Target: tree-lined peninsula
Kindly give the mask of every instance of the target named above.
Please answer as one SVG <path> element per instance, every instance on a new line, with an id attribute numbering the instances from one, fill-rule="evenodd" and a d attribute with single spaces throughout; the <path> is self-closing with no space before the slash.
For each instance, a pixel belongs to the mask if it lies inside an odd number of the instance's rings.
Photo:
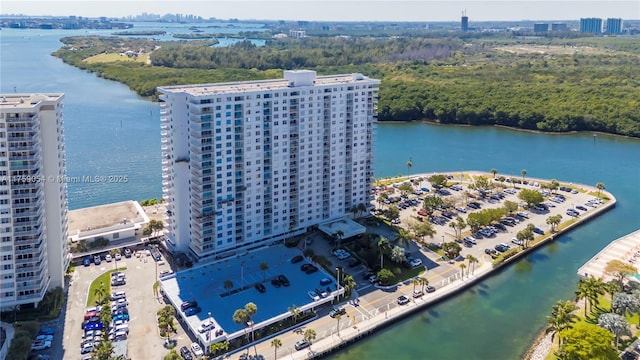
<path id="1" fill-rule="evenodd" d="M 124 83 L 142 96 L 157 97 L 156 86 L 278 78 L 284 69 L 313 69 L 322 74 L 359 72 L 382 80 L 378 108 L 380 121 L 426 120 L 445 124 L 494 125 L 549 132 L 594 131 L 640 138 L 640 43 L 634 38 L 607 38 L 581 37 L 525 39 L 513 34 L 456 34 L 445 37 L 404 36 L 384 37 L 310 37 L 299 39 L 269 39 L 264 46 L 256 46 L 249 39 L 228 47 L 212 47 L 213 41 L 186 41 L 158 42 L 154 40 L 116 37 L 67 37 L 60 40 L 65 45 L 53 54 L 69 64 L 95 73 L 99 76 Z M 133 49 L 145 54 L 144 61 L 104 57 L 105 61 L 89 61 L 102 54 L 122 53 Z"/>

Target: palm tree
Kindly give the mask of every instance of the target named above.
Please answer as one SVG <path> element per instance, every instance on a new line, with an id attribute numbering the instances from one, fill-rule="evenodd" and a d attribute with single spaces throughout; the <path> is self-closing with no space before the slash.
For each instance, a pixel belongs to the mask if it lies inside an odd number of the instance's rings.
<path id="1" fill-rule="evenodd" d="M 577 317 L 573 312 L 576 308 L 575 304 L 570 301 L 562 302 L 564 301 L 559 301 L 553 306 L 552 310 L 551 315 L 547 317 L 548 326 L 544 333 L 552 333 L 552 342 L 554 337 L 556 333 L 558 334 L 563 330 L 571 328 L 573 323 L 576 321 Z M 562 341 L 559 335 L 559 343 Z"/>
<path id="2" fill-rule="evenodd" d="M 598 325 L 603 328 L 611 332 L 615 337 L 615 349 L 618 350 L 618 343 L 619 337 L 625 335 L 630 336 L 629 326 L 626 320 L 626 318 L 620 315 L 612 313 L 603 313 L 598 319 Z"/>
<path id="3" fill-rule="evenodd" d="M 225 282 L 224 280 L 224 285 L 223 285 L 226 290 L 230 290 L 229 289 L 233 288 L 233 286 L 234 286 L 232 281 L 230 280 L 226 280 Z"/>
<path id="4" fill-rule="evenodd" d="M 387 200 L 389 198 L 389 194 L 387 192 L 383 192 L 378 196 L 377 201 L 379 205 L 383 204 L 385 200 Z"/>
<path id="5" fill-rule="evenodd" d="M 416 286 L 416 285 L 420 285 L 420 281 L 419 279 L 421 278 L 415 278 L 411 279 L 411 284 L 413 284 L 413 292 L 415 292 Z"/>
<path id="6" fill-rule="evenodd" d="M 357 212 L 358 214 L 358 209 L 357 205 L 354 204 L 354 205 L 350 207 L 350 212 L 352 213 L 354 220 L 356 217 Z"/>
<path id="7" fill-rule="evenodd" d="M 604 284 L 604 289 L 610 296 L 610 301 L 613 302 L 613 299 L 614 295 L 622 290 L 622 288 L 618 282 L 614 280 L 610 280 Z"/>
<path id="8" fill-rule="evenodd" d="M 406 259 L 405 250 L 399 246 L 394 246 L 391 252 L 391 259 L 392 261 L 397 263 L 401 263 Z"/>
<path id="9" fill-rule="evenodd" d="M 552 192 L 554 192 L 559 188 L 560 184 L 556 179 L 552 179 L 549 187 Z"/>
<path id="10" fill-rule="evenodd" d="M 461 264 L 460 266 L 461 270 L 462 279 L 464 279 L 464 271 L 467 266 L 465 264 Z"/>
<path id="11" fill-rule="evenodd" d="M 605 190 L 605 185 L 602 183 L 600 182 L 596 184 L 596 188 L 598 189 L 598 198 L 600 198 L 601 191 L 604 190 Z"/>
<path id="12" fill-rule="evenodd" d="M 117 263 L 116 254 L 119 254 L 119 251 L 116 249 L 112 249 L 110 252 L 111 257 L 114 259 L 115 270 L 117 270 Z"/>
<path id="13" fill-rule="evenodd" d="M 522 169 L 521 172 L 523 179 L 523 184 L 525 180 L 525 176 L 527 175 L 527 173 L 526 169 Z"/>
<path id="14" fill-rule="evenodd" d="M 469 262 L 469 266 L 471 267 L 472 274 L 474 274 L 475 270 L 475 264 L 479 262 L 479 261 L 477 258 L 470 254 L 468 254 L 466 258 Z"/>
<path id="15" fill-rule="evenodd" d="M 585 299 L 585 318 L 587 313 L 587 303 L 589 306 L 589 311 L 592 311 L 593 303 L 597 301 L 598 296 L 604 294 L 604 284 L 602 280 L 591 277 L 587 278 L 582 278 L 579 282 L 575 293 L 577 301 L 583 298 Z"/>
<path id="16" fill-rule="evenodd" d="M 101 281 L 100 286 L 99 286 L 94 289 L 94 294 L 96 298 L 96 303 L 97 305 L 102 304 L 105 302 L 106 296 L 106 288 L 105 290 L 104 285 Z"/>
<path id="17" fill-rule="evenodd" d="M 246 336 L 246 325 L 248 317 L 247 313 L 245 309 L 236 309 L 232 317 L 233 321 L 237 324 L 242 326 Z"/>
<path id="18" fill-rule="evenodd" d="M 263 282 L 266 282 L 266 271 L 267 271 L 269 267 L 267 262 L 261 262 L 260 265 L 260 269 L 263 273 Z"/>
<path id="19" fill-rule="evenodd" d="M 419 277 L 419 282 L 422 287 L 422 292 L 424 292 L 425 286 L 428 286 L 429 284 L 429 283 L 428 279 L 421 277 Z"/>
<path id="20" fill-rule="evenodd" d="M 292 306 L 288 308 L 288 310 L 292 315 L 294 319 L 294 323 L 297 322 L 297 319 L 300 314 L 300 311 L 298 307 L 294 304 Z"/>
<path id="21" fill-rule="evenodd" d="M 277 359 L 277 351 L 282 345 L 281 339 L 275 338 L 271 341 L 271 347 L 274 347 L 274 359 Z"/>
<path id="22" fill-rule="evenodd" d="M 367 208 L 365 204 L 364 203 L 360 203 L 357 205 L 358 213 L 359 211 L 359 216 L 362 216 L 363 213 L 367 211 Z"/>
<path id="23" fill-rule="evenodd" d="M 254 323 L 252 319 L 252 318 L 257 312 L 257 306 L 252 302 L 250 302 L 245 305 L 244 311 L 245 310 L 247 316 L 247 320 L 250 324 L 251 328 L 251 334 L 252 342 L 254 341 L 253 337 L 253 333 Z"/>
<path id="24" fill-rule="evenodd" d="M 336 246 L 339 247 L 341 246 L 341 242 L 344 236 L 344 232 L 341 230 L 337 230 L 336 232 L 332 234 L 332 237 L 336 243 Z"/>
<path id="25" fill-rule="evenodd" d="M 337 335 L 340 336 L 340 323 L 341 315 L 339 314 L 337 314 L 333 317 L 336 319 L 337 323 Z"/>
<path id="26" fill-rule="evenodd" d="M 389 241 L 385 237 L 381 236 L 379 241 L 378 242 L 378 248 L 380 255 L 380 267 L 384 269 L 383 262 L 383 255 L 390 250 L 390 245 Z"/>
<path id="27" fill-rule="evenodd" d="M 410 157 L 406 164 L 407 168 L 407 175 L 411 174 L 410 173 L 410 170 L 412 166 L 413 166 L 411 157 Z"/>
<path id="28" fill-rule="evenodd" d="M 349 293 L 355 288 L 356 284 L 356 283 L 352 275 L 347 274 L 343 277 L 342 282 L 342 286 L 345 290 L 345 294 Z"/>
<path id="29" fill-rule="evenodd" d="M 493 168 L 492 170 L 491 168 L 491 173 L 492 173 L 494 180 L 498 171 L 496 170 L 498 169 Z"/>
<path id="30" fill-rule="evenodd" d="M 307 328 L 304 333 L 304 339 L 310 342 L 310 343 L 314 340 L 316 339 L 316 334 L 315 330 L 311 329 L 312 328 Z"/>
<path id="31" fill-rule="evenodd" d="M 400 228 L 398 231 L 398 237 L 397 237 L 399 244 L 404 245 L 404 247 L 408 249 L 410 247 L 411 239 L 411 233 L 407 230 Z"/>

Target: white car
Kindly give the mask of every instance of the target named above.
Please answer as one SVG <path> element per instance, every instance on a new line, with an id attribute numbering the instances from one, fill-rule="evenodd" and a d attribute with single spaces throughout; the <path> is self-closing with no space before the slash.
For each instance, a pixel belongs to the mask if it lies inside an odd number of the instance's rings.
<path id="1" fill-rule="evenodd" d="M 530 215 L 526 212 L 517 212 L 517 215 L 524 218 L 528 218 L 529 216 Z"/>
<path id="2" fill-rule="evenodd" d="M 518 245 L 523 245 L 523 241 L 516 238 L 512 238 L 511 241 L 513 244 Z"/>
<path id="3" fill-rule="evenodd" d="M 422 265 L 422 260 L 420 259 L 415 258 L 410 261 L 410 265 L 413 267 L 417 267 Z"/>
<path id="4" fill-rule="evenodd" d="M 42 334 L 44 335 L 38 335 L 35 340 L 36 342 L 41 341 L 50 341 L 50 343 L 53 339 L 53 335 L 46 335 Z"/>
<path id="5" fill-rule="evenodd" d="M 116 253 L 114 257 L 114 258 L 116 261 L 120 261 L 122 257 L 120 253 Z"/>
<path id="6" fill-rule="evenodd" d="M 206 321 L 208 322 L 203 322 L 197 329 L 199 333 L 204 333 L 215 328 L 215 323 L 212 321 Z"/>
<path id="7" fill-rule="evenodd" d="M 50 341 L 36 341 L 32 343 L 31 350 L 36 351 L 43 350 L 49 348 L 51 348 L 52 342 Z"/>
<path id="8" fill-rule="evenodd" d="M 162 278 L 170 275 L 173 274 L 173 271 L 169 270 L 161 270 L 159 274 L 159 278 Z"/>
<path id="9" fill-rule="evenodd" d="M 191 344 L 191 349 L 197 358 L 198 357 L 205 355 L 202 349 L 199 344 L 194 342 L 194 343 Z"/>
<path id="10" fill-rule="evenodd" d="M 110 254 L 107 254 L 105 257 L 105 261 L 107 262 L 111 262 L 112 260 L 112 258 Z"/>
<path id="11" fill-rule="evenodd" d="M 314 301 L 318 301 L 320 300 L 320 296 L 314 291 L 308 291 L 308 296 Z"/>

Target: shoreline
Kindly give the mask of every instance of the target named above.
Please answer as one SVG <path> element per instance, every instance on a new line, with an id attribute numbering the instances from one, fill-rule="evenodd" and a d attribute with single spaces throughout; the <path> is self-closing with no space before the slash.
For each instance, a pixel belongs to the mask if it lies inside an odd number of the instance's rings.
<path id="1" fill-rule="evenodd" d="M 458 123 L 443 123 L 433 120 L 420 119 L 418 120 L 378 120 L 377 124 L 405 124 L 422 123 L 430 125 L 439 126 L 471 127 L 494 127 L 509 130 L 534 134 L 567 136 L 576 135 L 583 133 L 592 133 L 595 137 L 600 136 L 610 136 L 631 139 L 640 139 L 640 137 L 635 137 L 627 135 L 617 134 L 591 130 L 573 130 L 564 132 L 552 131 L 544 131 L 514 127 L 498 124 L 490 124 L 474 125 Z"/>
<path id="2" fill-rule="evenodd" d="M 554 233 L 550 233 L 526 249 L 496 265 L 491 262 L 487 262 L 475 269 L 475 273 L 466 278 L 451 281 L 430 296 L 412 300 L 407 304 L 401 307 L 395 307 L 386 312 L 374 315 L 352 327 L 341 331 L 339 336 L 332 335 L 321 339 L 314 343 L 309 352 L 301 351 L 291 354 L 285 354 L 277 358 L 306 359 L 317 359 L 326 357 L 344 348 L 417 312 L 423 311 L 430 306 L 437 304 L 454 296 L 483 280 L 500 272 L 504 267 L 509 266 L 537 249 L 550 243 L 562 235 L 615 207 L 617 200 L 610 192 L 603 190 L 600 195 L 610 198 L 607 202 L 570 224 Z M 542 346 L 545 342 L 546 337 L 538 333 L 533 343 L 522 356 L 526 356 Z M 576 184 L 564 181 L 560 183 L 568 184 L 586 192 L 598 191 L 596 187 L 583 184 Z M 493 176 L 489 173 L 477 171 L 465 171 L 463 174 Z M 550 180 L 527 177 L 527 180 L 531 180 L 549 182 Z M 413 174 L 408 177 L 424 177 L 432 174 Z M 235 358 L 238 353 L 224 355 L 231 355 Z M 548 351 L 539 359 L 543 360 Z M 544 335 L 544 328 L 541 334 Z M 265 342 L 270 340 L 265 338 Z"/>

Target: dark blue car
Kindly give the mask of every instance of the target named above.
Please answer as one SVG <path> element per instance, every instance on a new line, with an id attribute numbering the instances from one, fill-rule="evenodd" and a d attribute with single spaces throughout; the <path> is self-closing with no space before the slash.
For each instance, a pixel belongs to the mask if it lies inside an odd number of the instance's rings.
<path id="1" fill-rule="evenodd" d="M 202 309 L 200 307 L 196 306 L 197 307 L 191 307 L 185 310 L 184 313 L 187 316 L 191 316 L 200 313 Z"/>
<path id="2" fill-rule="evenodd" d="M 87 257 L 83 259 L 83 265 L 86 267 L 90 266 L 91 262 L 91 259 L 88 257 Z"/>

